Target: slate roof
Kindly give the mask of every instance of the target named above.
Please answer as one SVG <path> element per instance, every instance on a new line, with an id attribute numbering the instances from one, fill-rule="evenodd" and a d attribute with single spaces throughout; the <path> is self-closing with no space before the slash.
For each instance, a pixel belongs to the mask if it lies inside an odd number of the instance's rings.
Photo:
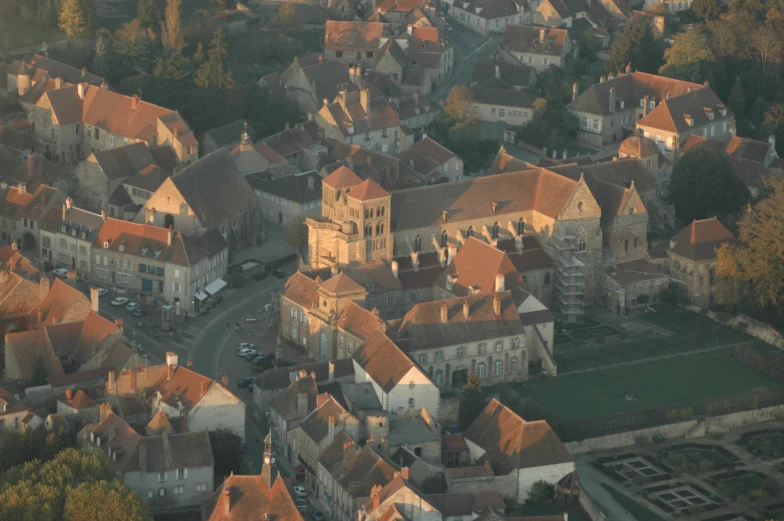
<path id="1" fill-rule="evenodd" d="M 428 137 L 426 135 L 418 141 L 399 156 L 401 161 L 408 164 L 412 168 L 423 175 L 428 175 L 434 170 L 439 168 L 456 154 L 439 143 Z M 440 171 L 436 171 L 434 177 L 440 177 Z"/>
<path id="2" fill-rule="evenodd" d="M 480 84 L 470 88 L 476 103 L 522 108 L 532 108 L 533 100 L 531 96 L 521 90 L 514 90 L 512 87 L 506 88 L 485 87 Z"/>
<path id="3" fill-rule="evenodd" d="M 716 258 L 715 250 L 724 243 L 737 244 L 738 240 L 731 233 L 716 217 L 693 221 L 670 240 L 676 244 L 669 250 L 673 253 L 691 260 L 706 260 Z"/>
<path id="4" fill-rule="evenodd" d="M 623 287 L 637 283 L 660 279 L 667 281 L 669 277 L 660 267 L 646 259 L 635 260 L 617 264 L 607 271 L 606 275 L 620 286 Z"/>
<path id="5" fill-rule="evenodd" d="M 148 147 L 145 143 L 136 143 L 120 147 L 96 152 L 93 154 L 98 165 L 108 179 L 118 179 L 127 178 L 135 174 L 141 170 L 156 163 Z"/>
<path id="6" fill-rule="evenodd" d="M 571 199 L 577 187 L 576 182 L 544 169 L 532 169 L 527 171 L 514 172 L 396 191 L 392 193 L 393 230 L 398 231 L 433 226 L 440 226 L 443 221 L 442 210 L 448 210 L 450 222 L 462 222 L 486 218 L 493 214 L 492 202 L 500 203 L 496 212 L 501 223 L 505 214 L 533 210 L 555 219 Z"/>
<path id="7" fill-rule="evenodd" d="M 227 124 L 204 132 L 202 139 L 205 154 L 208 154 L 222 147 L 232 149 L 241 142 L 241 137 L 246 130 L 251 140 L 255 140 L 256 136 L 255 131 L 252 126 L 247 124 L 247 120 L 241 118 Z"/>
<path id="8" fill-rule="evenodd" d="M 532 77 L 535 73 L 535 69 L 529 65 L 521 64 L 494 63 L 484 62 L 477 62 L 473 64 L 471 79 L 471 84 L 478 83 L 485 81 L 489 78 L 493 78 L 497 77 L 510 85 L 517 87 L 524 87 L 531 84 Z M 507 29 L 513 26 L 507 26 Z"/>
<path id="9" fill-rule="evenodd" d="M 503 405 L 496 399 L 492 399 L 480 415 L 464 433 L 464 437 L 486 451 L 478 462 L 489 462 L 496 475 L 507 475 L 517 469 L 525 469 L 572 462 L 575 460 L 545 420 L 528 422 Z"/>
<path id="10" fill-rule="evenodd" d="M 213 467 L 214 463 L 213 455 L 208 431 L 201 431 L 173 434 L 165 434 L 153 436 L 144 436 L 139 441 L 139 446 L 146 446 L 146 461 L 139 461 L 140 467 L 150 473 L 163 472 L 182 468 L 191 469 L 209 467 Z M 140 459 L 142 454 L 140 450 Z"/>
<path id="11" fill-rule="evenodd" d="M 428 494 L 424 498 L 437 509 L 444 517 L 467 516 L 472 516 L 474 512 L 481 512 L 490 507 L 501 511 L 505 510 L 506 506 L 503 500 L 497 491 L 492 490 L 475 494 L 469 493 L 460 493 Z"/>
<path id="12" fill-rule="evenodd" d="M 469 0 L 467 7 L 461 2 L 457 7 L 472 14 L 473 15 L 486 20 L 493 20 L 499 18 L 508 17 L 517 14 L 522 7 L 518 8 L 518 4 L 513 0 Z"/>
<path id="13" fill-rule="evenodd" d="M 368 132 L 393 127 L 399 127 L 404 134 L 411 134 L 410 129 L 401 122 L 385 97 L 370 93 L 367 111 L 361 104 L 361 92 L 355 91 L 346 92 L 342 91 L 334 101 L 322 108 L 320 112 L 328 123 L 333 124 L 344 136 L 355 135 L 361 135 Z M 353 131 L 349 132 L 349 127 L 353 128 Z"/>
<path id="14" fill-rule="evenodd" d="M 123 183 L 133 187 L 142 189 L 152 193 L 156 191 L 164 181 L 170 177 L 170 173 L 156 165 L 150 165 L 143 168 L 123 181 Z"/>
<path id="15" fill-rule="evenodd" d="M 329 158 L 339 162 L 325 167 L 326 172 L 331 173 L 343 166 L 346 166 L 354 171 L 361 181 L 365 179 L 371 179 L 388 191 L 415 186 L 421 184 L 421 175 L 404 162 L 395 157 L 361 147 L 328 139 L 326 143 Z"/>
<path id="16" fill-rule="evenodd" d="M 263 390 L 274 390 L 286 388 L 290 385 L 292 373 L 297 374 L 299 370 L 305 370 L 309 375 L 316 372 L 316 383 L 327 382 L 329 373 L 329 362 L 317 362 L 298 366 L 270 369 L 264 372 L 256 381 L 256 385 Z M 351 359 L 334 360 L 334 376 L 336 379 L 345 377 L 354 374 L 354 365 Z"/>
<path id="17" fill-rule="evenodd" d="M 258 198 L 243 175 L 239 173 L 227 150 L 221 148 L 189 165 L 166 181 L 174 185 L 190 208 L 199 219 L 202 225 L 209 228 L 219 225 L 236 216 L 242 211 L 259 204 Z"/>
<path id="18" fill-rule="evenodd" d="M 521 25 L 508 24 L 505 28 L 503 36 L 498 46 L 511 52 L 537 54 L 562 57 L 563 49 L 568 37 L 568 30 Z M 544 30 L 544 40 L 541 39 L 541 30 Z"/>
<path id="19" fill-rule="evenodd" d="M 462 297 L 417 304 L 404 316 L 399 328 L 399 335 L 405 333 L 407 351 L 413 351 L 457 345 L 462 343 L 488 341 L 501 337 L 520 336 L 524 335 L 524 329 L 519 319 L 515 302 L 510 291 L 497 293 Z M 501 298 L 501 314 L 496 316 L 493 303 L 496 297 Z M 444 304 L 448 309 L 447 322 L 443 322 L 441 314 Z M 464 302 L 469 304 L 468 318 L 464 313 Z"/>
<path id="20" fill-rule="evenodd" d="M 251 177 L 251 185 L 256 189 L 282 198 L 293 202 L 302 204 L 321 200 L 322 196 L 322 184 L 323 180 L 317 171 L 310 171 L 290 176 L 286 176 L 276 179 L 261 181 L 254 181 Z"/>
<path id="21" fill-rule="evenodd" d="M 688 131 L 693 127 L 698 127 L 715 122 L 719 124 L 733 119 L 733 114 L 726 107 L 718 96 L 708 86 L 699 89 L 666 99 L 659 104 L 643 118 L 636 121 L 636 126 L 649 127 L 665 131 L 681 133 Z M 693 124 L 688 124 L 688 116 L 690 116 Z M 721 115 L 723 110 L 726 115 Z"/>
<path id="22" fill-rule="evenodd" d="M 100 85 L 103 80 L 102 78 L 94 74 L 58 61 L 35 53 L 32 58 L 22 61 L 15 59 L 9 67 L 8 72 L 14 74 L 27 74 L 34 77 L 39 71 L 47 73 L 50 78 L 61 78 L 65 81 L 71 83 L 86 82 L 93 85 Z"/>
<path id="23" fill-rule="evenodd" d="M 316 63 L 306 67 L 301 60 L 302 71 L 311 87 L 315 86 L 315 93 L 316 99 L 320 102 L 324 99 L 333 100 L 338 94 L 341 87 L 344 86 L 351 90 L 359 90 L 351 81 L 348 70 L 344 64 L 338 60 L 330 60 Z"/>
<path id="24" fill-rule="evenodd" d="M 0 125 L 0 144 L 19 151 L 34 150 L 39 147 L 39 143 L 27 133 L 21 132 L 4 125 Z"/>
<path id="25" fill-rule="evenodd" d="M 594 183 L 594 181 L 602 181 L 621 188 L 629 188 L 632 183 L 638 192 L 654 191 L 657 187 L 656 182 L 640 160 L 636 158 L 623 158 L 618 160 L 586 165 L 568 164 L 549 167 L 548 170 L 577 181 L 583 175 L 592 193 L 597 200 L 602 197 L 600 192 L 605 185 Z"/>
<path id="26" fill-rule="evenodd" d="M 310 373 L 305 376 L 302 376 L 293 382 L 277 396 L 269 402 L 270 408 L 277 412 L 284 420 L 289 421 L 298 419 L 303 421 L 307 415 L 300 416 L 298 408 L 298 394 L 305 393 L 308 397 L 308 414 L 316 408 L 316 398 L 318 394 L 316 382 Z"/>
<path id="27" fill-rule="evenodd" d="M 311 413 L 301 422 L 299 426 L 306 435 L 313 441 L 318 444 L 324 437 L 328 435 L 329 427 L 329 418 L 332 417 L 336 420 L 336 431 L 338 425 L 345 422 L 347 416 L 351 416 L 345 408 L 332 396 L 328 395 L 325 402 Z"/>

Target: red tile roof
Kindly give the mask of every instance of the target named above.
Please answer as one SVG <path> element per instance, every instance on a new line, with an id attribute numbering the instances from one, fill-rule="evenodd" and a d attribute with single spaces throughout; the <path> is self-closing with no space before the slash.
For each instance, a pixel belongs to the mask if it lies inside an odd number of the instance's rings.
<path id="1" fill-rule="evenodd" d="M 365 201 L 390 197 L 390 193 L 385 190 L 373 181 L 369 179 L 367 179 L 358 186 L 349 192 L 347 193 L 347 197 L 361 201 Z"/>
<path id="2" fill-rule="evenodd" d="M 252 475 L 245 476 L 237 475 L 231 475 L 219 486 L 208 503 L 204 508 L 202 519 L 209 521 L 241 521 L 262 520 L 265 514 L 269 514 L 273 521 L 304 521 L 283 479 L 279 476 L 275 480 L 271 488 L 268 488 L 262 476 Z"/>
<path id="3" fill-rule="evenodd" d="M 345 166 L 341 166 L 336 170 L 322 180 L 322 184 L 336 189 L 356 186 L 361 184 L 363 182 L 361 178 L 357 176 L 354 172 Z"/>
<path id="4" fill-rule="evenodd" d="M 669 250 L 673 253 L 692 260 L 706 260 L 716 258 L 715 250 L 725 242 L 733 244 L 739 242 L 732 234 L 716 217 L 694 221 L 677 234 L 672 240 L 676 244 Z"/>

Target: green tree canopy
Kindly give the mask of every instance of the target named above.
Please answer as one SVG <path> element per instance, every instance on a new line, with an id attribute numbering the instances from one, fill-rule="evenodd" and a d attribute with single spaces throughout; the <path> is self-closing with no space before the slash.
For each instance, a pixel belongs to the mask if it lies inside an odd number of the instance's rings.
<path id="1" fill-rule="evenodd" d="M 157 29 L 160 23 L 161 14 L 159 9 L 158 0 L 138 0 L 137 5 L 137 15 L 140 20 L 142 25 L 144 28 Z"/>
<path id="2" fill-rule="evenodd" d="M 675 36 L 672 46 L 664 51 L 665 63 L 660 69 L 660 74 L 670 77 L 689 81 L 702 83 L 706 80 L 713 64 L 716 60 L 708 44 L 708 40 L 705 34 L 699 29 L 695 29 L 679 33 Z"/>
<path id="3" fill-rule="evenodd" d="M 87 14 L 83 10 L 83 2 L 80 0 L 63 0 L 60 5 L 59 22 L 59 26 L 66 34 L 67 38 L 76 38 L 86 36 L 88 27 L 87 22 Z"/>
<path id="4" fill-rule="evenodd" d="M 137 492 L 116 480 L 108 481 L 84 482 L 68 491 L 64 508 L 63 521 L 94 521 L 100 519 L 105 519 L 115 521 L 139 521 L 149 519 L 146 505 Z"/>
<path id="5" fill-rule="evenodd" d="M 486 405 L 486 396 L 481 384 L 481 379 L 476 374 L 472 374 L 463 388 L 464 392 L 461 394 L 459 403 L 458 420 L 459 426 L 464 429 L 468 428 L 484 409 Z"/>
<path id="6" fill-rule="evenodd" d="M 723 10 L 722 5 L 719 0 L 692 0 L 691 9 L 694 13 L 698 17 L 708 21 L 713 20 L 719 17 Z"/>
<path id="7" fill-rule="evenodd" d="M 302 32 L 302 21 L 300 16 L 297 11 L 296 6 L 291 2 L 284 2 L 281 6 L 278 12 L 278 18 L 283 31 L 290 34 Z"/>
<path id="8" fill-rule="evenodd" d="M 207 55 L 207 60 L 202 63 L 196 74 L 196 86 L 208 89 L 232 89 L 235 85 L 231 71 L 225 68 L 224 62 L 228 54 L 228 47 L 225 41 L 225 32 L 221 29 L 215 30 Z"/>
<path id="9" fill-rule="evenodd" d="M 746 97 L 740 77 L 736 76 L 729 96 L 727 100 L 728 105 L 731 111 L 732 110 L 736 117 L 741 117 L 746 111 Z"/>
<path id="10" fill-rule="evenodd" d="M 650 21 L 640 19 L 627 24 L 620 37 L 613 42 L 610 48 L 610 55 L 605 63 L 605 70 L 609 73 L 618 73 L 624 71 L 627 64 L 631 63 L 633 69 L 644 72 L 656 73 L 661 66 L 663 53 L 661 43 L 655 39 Z"/>
<path id="11" fill-rule="evenodd" d="M 291 221 L 284 227 L 284 240 L 291 246 L 297 248 L 298 253 L 302 253 L 303 248 L 307 246 L 308 238 L 308 228 L 304 222 L 298 221 Z"/>
<path id="12" fill-rule="evenodd" d="M 167 0 L 165 12 L 165 18 L 162 26 L 161 37 L 164 49 L 168 57 L 180 53 L 184 46 L 184 41 L 181 32 L 181 10 L 182 0 Z"/>
<path id="13" fill-rule="evenodd" d="M 722 217 L 736 215 L 749 200 L 749 192 L 743 183 L 733 174 L 730 162 L 723 153 L 706 147 L 698 147 L 684 153 L 675 163 L 669 184 L 667 198 L 674 207 L 678 218 L 685 222 L 716 216 Z"/>

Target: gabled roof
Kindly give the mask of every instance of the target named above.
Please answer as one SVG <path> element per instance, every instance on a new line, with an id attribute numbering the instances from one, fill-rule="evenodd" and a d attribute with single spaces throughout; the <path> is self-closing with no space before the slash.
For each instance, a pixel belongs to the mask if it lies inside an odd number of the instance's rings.
<path id="1" fill-rule="evenodd" d="M 275 521 L 304 521 L 302 515 L 297 509 L 291 494 L 282 478 L 278 474 L 272 486 L 268 487 L 262 476 L 256 475 L 243 476 L 239 475 L 229 475 L 214 493 L 211 499 L 203 508 L 203 514 L 202 518 L 208 521 L 240 521 L 261 520 L 266 513 Z"/>
<path id="2" fill-rule="evenodd" d="M 372 312 L 365 309 L 352 300 L 347 303 L 338 317 L 337 325 L 340 329 L 348 332 L 363 340 L 370 336 L 374 331 L 378 330 L 387 331 L 387 326 L 383 319 L 376 315 Z"/>
<path id="3" fill-rule="evenodd" d="M 340 272 L 319 285 L 319 289 L 329 293 L 337 295 L 349 293 L 362 292 L 366 292 L 366 289 L 352 280 L 349 276 L 342 272 Z"/>
<path id="4" fill-rule="evenodd" d="M 253 176 L 248 177 L 250 184 L 256 189 L 282 198 L 297 203 L 305 203 L 322 200 L 322 184 L 323 180 L 317 171 L 310 171 L 290 176 L 286 176 L 279 178 L 270 180 L 256 181 Z"/>
<path id="5" fill-rule="evenodd" d="M 352 170 L 345 166 L 341 166 L 322 180 L 322 183 L 335 189 L 357 186 L 363 182 Z"/>
<path id="6" fill-rule="evenodd" d="M 28 134 L 0 124 L 0 145 L 6 146 L 19 151 L 33 150 L 39 147 L 39 143 Z"/>
<path id="7" fill-rule="evenodd" d="M 509 475 L 513 470 L 540 467 L 571 462 L 575 460 L 545 420 L 527 422 L 494 398 L 490 402 L 479 416 L 463 434 L 466 439 L 482 448 L 485 452 L 478 462 L 488 461 L 497 475 Z"/>
<path id="8" fill-rule="evenodd" d="M 325 30 L 325 34 L 324 45 L 326 49 L 369 51 L 377 50 L 380 46 L 380 39 L 384 36 L 389 36 L 391 31 L 388 29 L 386 24 L 374 22 L 359 22 L 327 20 Z"/>
<path id="9" fill-rule="evenodd" d="M 637 127 L 650 127 L 654 129 L 680 133 L 688 131 L 691 127 L 698 127 L 709 124 L 713 121 L 718 122 L 734 119 L 732 113 L 708 86 L 703 88 L 677 96 L 666 99 L 644 117 L 636 121 Z"/>
<path id="10" fill-rule="evenodd" d="M 390 194 L 376 183 L 370 179 L 366 179 L 355 188 L 347 193 L 347 197 L 360 201 L 366 201 L 390 197 Z"/>
<path id="11" fill-rule="evenodd" d="M 209 154 L 221 147 L 233 148 L 241 142 L 241 138 L 244 132 L 247 132 L 252 142 L 255 139 L 255 131 L 252 126 L 247 124 L 247 120 L 241 118 L 227 124 L 204 132 L 202 139 L 205 153 Z"/>
<path id="12" fill-rule="evenodd" d="M 499 48 L 505 49 L 511 52 L 547 55 L 560 57 L 563 53 L 563 48 L 569 38 L 567 30 L 532 26 L 508 24 L 505 28 L 503 36 L 499 44 Z"/>
<path id="13" fill-rule="evenodd" d="M 511 289 L 511 285 L 517 274 L 516 268 L 509 256 L 503 251 L 474 237 L 469 237 L 464 244 L 458 251 L 453 261 L 448 266 L 434 284 L 443 289 L 447 287 L 447 280 L 449 276 L 456 276 L 457 280 L 452 288 L 447 290 L 451 295 L 462 296 L 469 295 L 469 287 L 477 287 L 480 294 L 484 295 L 495 292 L 495 283 L 496 275 L 500 274 L 504 276 L 506 289 Z"/>
<path id="14" fill-rule="evenodd" d="M 495 77 L 515 87 L 524 87 L 530 85 L 532 77 L 535 73 L 535 69 L 529 65 L 521 64 L 495 63 L 483 62 L 475 62 L 472 69 L 471 84 L 479 83 Z"/>
<path id="15" fill-rule="evenodd" d="M 314 280 L 303 273 L 298 271 L 287 280 L 283 288 L 278 294 L 305 308 L 309 309 L 313 306 L 314 302 L 318 302 L 318 294 L 319 284 Z"/>
<path id="16" fill-rule="evenodd" d="M 470 88 L 476 103 L 490 104 L 498 106 L 502 106 L 524 108 L 531 108 L 533 105 L 533 98 L 522 90 L 514 90 L 511 86 L 505 87 L 500 86 L 494 87 L 487 87 L 482 84 L 478 84 Z"/>
<path id="17" fill-rule="evenodd" d="M 425 136 L 405 151 L 400 156 L 400 160 L 406 163 L 421 174 L 424 175 L 430 174 L 433 170 L 438 168 L 443 164 L 456 155 L 456 154 L 439 143 L 430 138 Z M 436 175 L 441 175 L 437 171 Z"/>
<path id="18" fill-rule="evenodd" d="M 243 175 L 239 173 L 227 150 L 222 148 L 203 157 L 185 168 L 163 183 L 173 184 L 204 227 L 210 228 L 219 225 L 236 216 L 239 212 L 259 204 L 257 196 Z"/>
<path id="19" fill-rule="evenodd" d="M 145 143 L 136 143 L 120 147 L 96 152 L 94 154 L 97 163 L 108 179 L 118 179 L 127 178 L 147 167 L 156 165 L 156 162 Z"/>
<path id="20" fill-rule="evenodd" d="M 24 61 L 16 60 L 10 65 L 8 71 L 13 74 L 25 74 L 33 76 L 39 71 L 47 73 L 50 78 L 61 78 L 65 81 L 71 83 L 85 82 L 95 85 L 100 85 L 103 80 L 101 77 L 86 71 L 44 56 L 35 53 L 32 57 Z"/>
<path id="21" fill-rule="evenodd" d="M 353 360 L 387 393 L 394 389 L 415 365 L 413 361 L 382 331 L 376 331 L 366 338 L 362 345 L 353 355 Z"/>
<path id="22" fill-rule="evenodd" d="M 670 251 L 675 254 L 695 261 L 713 259 L 716 255 L 715 250 L 724 243 L 737 244 L 737 240 L 732 234 L 716 217 L 700 220 L 695 220 L 678 233 L 672 240 L 675 244 Z"/>
<path id="23" fill-rule="evenodd" d="M 311 374 L 302 375 L 278 395 L 269 402 L 270 408 L 278 413 L 285 421 L 300 420 L 304 420 L 307 415 L 316 408 L 318 391 L 315 380 Z M 298 396 L 301 394 L 307 394 L 307 413 L 302 417 L 298 408 Z"/>
<path id="24" fill-rule="evenodd" d="M 156 165 L 150 165 L 140 170 L 123 181 L 123 183 L 129 186 L 142 189 L 152 193 L 156 191 L 165 180 L 170 177 L 170 173 Z"/>
<path id="25" fill-rule="evenodd" d="M 649 138 L 642 136 L 632 136 L 621 142 L 619 149 L 619 153 L 628 156 L 636 158 L 640 158 L 652 155 L 655 155 L 659 153 L 659 149 L 655 141 Z"/>
<path id="26" fill-rule="evenodd" d="M 455 4 L 455 6 L 476 16 L 489 21 L 499 18 L 509 17 L 517 14 L 522 8 L 513 0 L 470 0 L 461 2 Z"/>
<path id="27" fill-rule="evenodd" d="M 376 259 L 360 264 L 353 264 L 345 266 L 343 270 L 351 279 L 367 288 L 372 292 L 382 292 L 402 289 L 403 287 L 399 279 L 392 271 L 389 262 L 381 259 Z"/>
<path id="28" fill-rule="evenodd" d="M 314 442 L 318 444 L 328 433 L 329 429 L 329 421 L 332 417 L 337 423 L 341 424 L 346 421 L 345 417 L 352 415 L 336 400 L 331 395 L 327 395 L 324 403 L 305 418 L 299 426 L 306 435 Z"/>

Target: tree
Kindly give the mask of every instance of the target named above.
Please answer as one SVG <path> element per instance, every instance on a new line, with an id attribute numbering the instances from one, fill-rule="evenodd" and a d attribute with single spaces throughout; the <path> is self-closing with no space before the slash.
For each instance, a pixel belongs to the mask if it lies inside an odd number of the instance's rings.
<path id="1" fill-rule="evenodd" d="M 93 521 L 99 519 L 110 519 L 114 521 L 132 521 L 149 519 L 146 505 L 137 492 L 115 480 L 110 482 L 102 481 L 91 483 L 83 483 L 68 491 L 64 508 L 63 521 Z"/>
<path id="2" fill-rule="evenodd" d="M 777 151 L 780 150 L 784 141 L 784 103 L 775 103 L 769 106 L 762 121 L 762 130 L 765 135 L 776 135 Z"/>
<path id="3" fill-rule="evenodd" d="M 746 104 L 746 98 L 742 83 L 739 76 L 736 77 L 727 100 L 728 106 L 732 110 L 736 117 L 740 117 L 745 114 Z"/>
<path id="4" fill-rule="evenodd" d="M 161 37 L 166 55 L 171 56 L 180 52 L 184 48 L 184 43 L 180 28 L 181 20 L 181 8 L 182 0 L 167 0 L 165 12 L 165 19 L 162 25 Z"/>
<path id="5" fill-rule="evenodd" d="M 308 229 L 304 222 L 295 221 L 291 221 L 284 227 L 284 239 L 286 243 L 293 247 L 297 247 L 297 252 L 301 254 L 304 247 L 307 246 L 308 240 Z"/>
<path id="6" fill-rule="evenodd" d="M 719 0 L 692 0 L 691 9 L 695 15 L 707 21 L 713 20 L 719 17 L 722 12 L 722 6 Z"/>
<path id="7" fill-rule="evenodd" d="M 278 17 L 280 25 L 284 32 L 291 34 L 301 32 L 302 28 L 302 21 L 293 2 L 284 2 L 281 6 L 278 12 Z"/>
<path id="8" fill-rule="evenodd" d="M 652 27 L 650 22 L 645 20 L 636 20 L 626 25 L 621 36 L 612 43 L 609 56 L 605 64 L 605 70 L 609 73 L 618 73 L 624 70 L 627 64 L 631 63 L 633 69 L 643 72 L 655 73 L 660 68 L 663 54 L 661 44 L 654 36 Z"/>
<path id="9" fill-rule="evenodd" d="M 216 484 L 221 482 L 231 473 L 245 473 L 246 467 L 246 448 L 240 437 L 229 430 L 225 429 L 220 429 L 209 432 L 210 441 L 214 457 L 214 475 Z"/>
<path id="10" fill-rule="evenodd" d="M 197 49 L 195 53 L 194 52 L 193 61 L 198 64 L 199 64 L 203 63 L 206 58 L 205 56 L 204 47 L 203 45 L 200 41 L 197 46 Z"/>
<path id="11" fill-rule="evenodd" d="M 160 14 L 158 0 L 138 0 L 137 5 L 137 15 L 141 23 L 144 28 L 154 29 L 158 27 L 160 22 Z"/>
<path id="12" fill-rule="evenodd" d="M 715 61 L 715 57 L 709 47 L 707 38 L 703 32 L 696 28 L 689 31 L 679 33 L 675 36 L 672 46 L 664 51 L 665 63 L 660 69 L 659 73 L 666 76 L 694 82 L 704 82 L 711 68 Z"/>
<path id="13" fill-rule="evenodd" d="M 717 275 L 741 281 L 751 281 L 754 299 L 761 306 L 777 307 L 779 314 L 784 300 L 784 221 L 781 217 L 784 213 L 784 179 L 773 179 L 770 186 L 771 193 L 751 207 L 738 222 L 740 244 L 736 246 L 724 245 L 718 250 L 717 256 L 718 262 Z"/>
<path id="14" fill-rule="evenodd" d="M 750 33 L 749 44 L 751 54 L 764 75 L 771 73 L 777 65 L 781 64 L 783 46 L 781 36 L 772 25 L 763 25 L 757 27 Z"/>
<path id="15" fill-rule="evenodd" d="M 486 397 L 481 384 L 481 379 L 475 373 L 469 377 L 468 381 L 463 387 L 464 392 L 461 394 L 459 402 L 458 421 L 461 428 L 465 429 L 469 427 L 473 422 L 482 412 L 486 405 Z"/>
<path id="16" fill-rule="evenodd" d="M 729 161 L 724 153 L 705 147 L 698 147 L 683 154 L 675 163 L 669 184 L 667 198 L 674 207 L 678 218 L 685 222 L 716 216 L 736 215 L 749 200 L 749 193 L 746 187 L 734 174 Z"/>
<path id="17" fill-rule="evenodd" d="M 230 89 L 234 88 L 235 84 L 230 70 L 225 70 L 224 61 L 227 56 L 227 45 L 224 40 L 225 34 L 222 29 L 215 30 L 215 32 L 208 51 L 208 59 L 202 63 L 197 72 L 196 77 L 196 86 L 209 89 Z"/>
<path id="18" fill-rule="evenodd" d="M 6 471 L 0 478 L 3 485 L 0 491 L 0 521 L 61 521 L 78 521 L 90 519 L 116 519 L 122 521 L 150 521 L 151 519 L 143 502 L 138 498 L 134 501 L 135 492 L 119 482 L 113 464 L 103 451 L 86 452 L 68 449 L 57 454 L 51 461 L 45 462 L 34 460 Z M 102 514 L 91 517 L 80 516 L 79 511 L 83 507 L 86 514 L 95 513 L 99 507 Z M 88 493 L 93 487 L 99 489 L 93 494 Z M 69 504 L 72 498 L 78 502 L 74 505 Z M 80 490 L 79 494 L 73 495 L 74 490 Z"/>
<path id="19" fill-rule="evenodd" d="M 59 26 L 66 34 L 67 38 L 75 38 L 84 36 L 87 29 L 87 25 L 86 16 L 82 9 L 81 0 L 63 0 L 61 4 L 59 18 Z"/>
<path id="20" fill-rule="evenodd" d="M 96 42 L 95 49 L 95 55 L 92 64 L 92 69 L 95 74 L 101 77 L 105 77 L 107 73 L 107 69 L 108 65 L 107 60 L 107 50 L 103 36 L 99 35 Z"/>
<path id="21" fill-rule="evenodd" d="M 533 483 L 530 488 L 526 499 L 526 504 L 539 505 L 544 504 L 552 501 L 555 496 L 555 489 L 554 485 L 543 480 L 540 480 Z"/>
<path id="22" fill-rule="evenodd" d="M 457 141 L 472 139 L 474 136 L 478 121 L 472 110 L 474 101 L 473 93 L 464 85 L 457 85 L 451 89 L 447 99 L 442 105 L 441 123 L 447 129 L 446 133 L 450 139 Z"/>

